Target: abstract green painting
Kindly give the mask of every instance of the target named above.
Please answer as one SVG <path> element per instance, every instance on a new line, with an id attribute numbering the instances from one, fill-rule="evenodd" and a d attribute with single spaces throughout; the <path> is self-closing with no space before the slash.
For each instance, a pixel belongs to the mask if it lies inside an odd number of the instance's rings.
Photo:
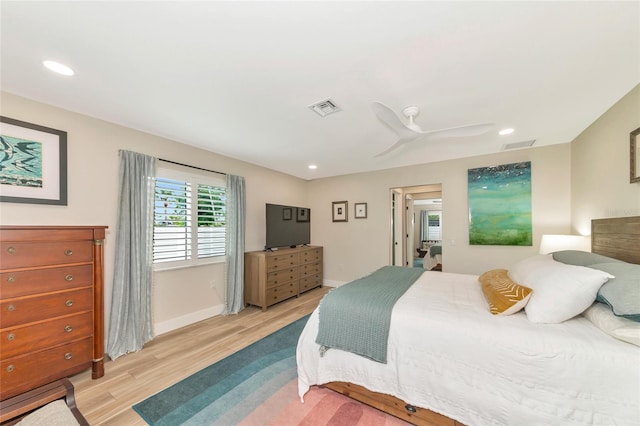
<path id="1" fill-rule="evenodd" d="M 522 162 L 496 166 L 468 169 L 469 229 L 469 244 L 474 245 L 499 245 L 532 246 L 531 168 L 531 162 Z"/>

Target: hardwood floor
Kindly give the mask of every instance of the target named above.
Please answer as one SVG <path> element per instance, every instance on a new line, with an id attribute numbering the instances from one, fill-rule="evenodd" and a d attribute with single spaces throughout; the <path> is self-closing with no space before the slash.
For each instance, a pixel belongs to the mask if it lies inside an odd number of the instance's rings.
<path id="1" fill-rule="evenodd" d="M 74 376 L 70 379 L 75 387 L 76 403 L 91 426 L 106 425 L 147 425 L 131 407 L 137 403 L 211 364 L 241 349 L 284 326 L 312 312 L 330 288 L 322 287 L 304 293 L 298 298 L 293 298 L 270 307 L 265 313 L 260 308 L 248 307 L 238 315 L 218 316 L 157 337 L 140 351 L 105 363 L 105 376 L 97 380 L 92 380 L 90 370 Z"/>

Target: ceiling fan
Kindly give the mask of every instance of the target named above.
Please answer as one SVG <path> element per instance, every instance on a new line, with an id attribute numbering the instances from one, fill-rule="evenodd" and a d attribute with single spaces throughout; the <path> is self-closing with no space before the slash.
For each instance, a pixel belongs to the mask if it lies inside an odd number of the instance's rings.
<path id="1" fill-rule="evenodd" d="M 474 124 L 436 130 L 424 131 L 414 122 L 415 117 L 419 114 L 420 110 L 417 106 L 409 106 L 403 109 L 403 113 L 409 120 L 408 124 L 404 124 L 403 122 L 394 111 L 385 105 L 379 102 L 372 102 L 372 108 L 377 117 L 393 130 L 399 137 L 398 141 L 382 152 L 376 155 L 376 157 L 382 156 L 404 144 L 424 136 L 451 137 L 464 137 L 480 135 L 487 132 L 493 125 L 493 123 Z"/>

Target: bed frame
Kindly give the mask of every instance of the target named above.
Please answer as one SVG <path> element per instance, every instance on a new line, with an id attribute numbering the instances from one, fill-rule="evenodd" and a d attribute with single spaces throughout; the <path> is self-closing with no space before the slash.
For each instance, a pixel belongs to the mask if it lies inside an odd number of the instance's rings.
<path id="1" fill-rule="evenodd" d="M 640 264 L 640 216 L 600 219 L 592 219 L 592 252 L 598 254 L 632 263 Z M 390 395 L 373 392 L 361 386 L 344 382 L 331 382 L 323 385 L 323 386 L 378 409 L 415 425 L 434 426 L 463 426 L 462 423 L 430 410 L 410 405 Z"/>

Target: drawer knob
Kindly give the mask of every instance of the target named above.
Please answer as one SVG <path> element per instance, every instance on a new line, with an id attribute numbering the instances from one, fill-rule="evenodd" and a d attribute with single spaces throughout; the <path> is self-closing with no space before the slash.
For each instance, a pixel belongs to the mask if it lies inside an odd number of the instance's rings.
<path id="1" fill-rule="evenodd" d="M 65 300 L 65 305 L 68 307 L 74 306 L 72 305 L 74 304 L 73 300 L 67 300 L 66 302 Z"/>
<path id="2" fill-rule="evenodd" d="M 10 365 L 6 367 L 6 371 L 9 373 L 13 372 L 15 369 L 14 365 Z"/>
<path id="3" fill-rule="evenodd" d="M 8 275 L 7 281 L 10 283 L 12 283 L 16 281 L 16 277 L 14 275 L 10 275 L 9 277 Z"/>
<path id="4" fill-rule="evenodd" d="M 7 252 L 10 254 L 15 254 L 17 250 L 16 251 L 15 247 L 11 246 L 7 248 Z"/>
<path id="5" fill-rule="evenodd" d="M 7 340 L 10 341 L 14 340 L 15 338 L 15 334 L 11 333 L 7 335 Z"/>
<path id="6" fill-rule="evenodd" d="M 16 308 L 15 305 L 11 304 L 9 305 L 8 305 L 7 309 L 10 313 L 11 312 L 15 311 Z"/>
<path id="7" fill-rule="evenodd" d="M 72 281 L 73 279 L 73 275 L 71 274 L 69 274 L 65 276 L 65 280 L 68 281 Z"/>
<path id="8" fill-rule="evenodd" d="M 64 358 L 65 360 L 69 360 L 72 359 L 72 353 L 70 352 L 68 352 L 64 354 Z"/>
<path id="9" fill-rule="evenodd" d="M 67 325 L 64 327 L 64 331 L 68 333 L 72 332 L 73 331 L 73 327 L 71 325 Z"/>
<path id="10" fill-rule="evenodd" d="M 64 254 L 67 256 L 69 256 L 73 255 L 73 251 L 70 249 L 66 249 L 68 250 L 65 250 Z"/>

